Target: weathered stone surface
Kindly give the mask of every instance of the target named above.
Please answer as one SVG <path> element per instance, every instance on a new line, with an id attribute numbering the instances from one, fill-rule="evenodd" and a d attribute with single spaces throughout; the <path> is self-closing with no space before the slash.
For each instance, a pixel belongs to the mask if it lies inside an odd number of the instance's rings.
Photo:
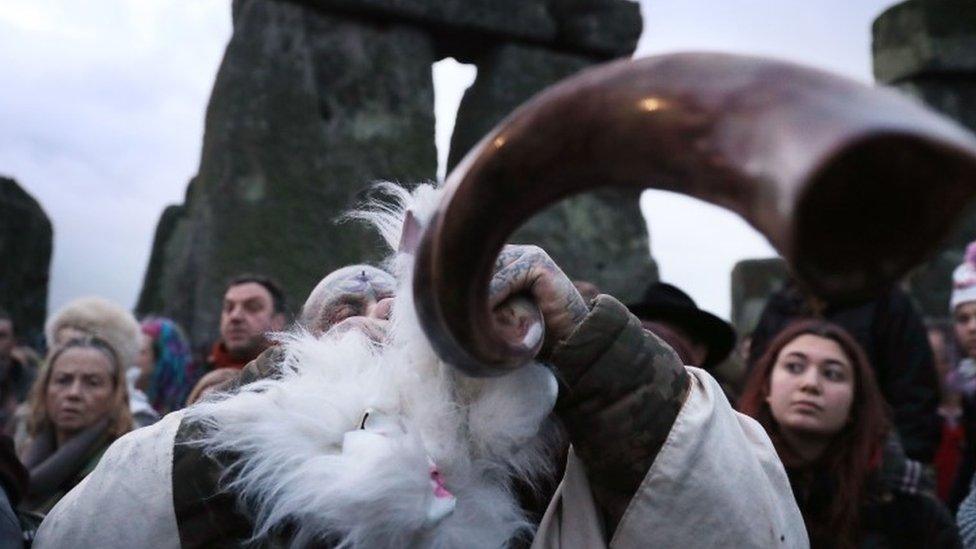
<path id="1" fill-rule="evenodd" d="M 50 220 L 38 202 L 12 179 L 0 177 L 0 259 L 0 306 L 8 311 L 13 318 L 18 336 L 37 348 L 43 346 L 43 325 L 46 317 L 50 266 L 53 232 Z"/>
<path id="2" fill-rule="evenodd" d="M 880 82 L 891 83 L 921 75 L 946 72 L 957 73 L 961 72 L 976 73 L 976 4 L 970 0 L 907 0 L 888 9 L 875 20 L 872 29 L 873 38 L 874 74 Z"/>
<path id="3" fill-rule="evenodd" d="M 639 209 L 639 193 L 602 190 L 564 200 L 535 216 L 510 238 L 513 243 L 541 245 L 571 279 L 591 281 L 603 292 L 610 294 L 625 302 L 637 301 L 650 283 L 659 279 L 658 267 L 649 254 L 646 224 Z"/>
<path id="4" fill-rule="evenodd" d="M 282 284 L 292 305 L 301 304 L 316 281 L 332 269 L 348 263 L 377 259 L 380 248 L 373 233 L 355 224 L 337 226 L 336 217 L 353 205 L 371 180 L 417 181 L 434 178 L 436 166 L 431 68 L 434 57 L 429 37 L 412 27 L 347 20 L 291 3 L 266 0 L 243 0 L 234 4 L 234 31 L 217 77 L 208 110 L 200 169 L 187 200 L 185 217 L 174 225 L 167 240 L 155 242 L 154 257 L 163 249 L 159 296 L 163 311 L 183 323 L 196 346 L 206 345 L 215 337 L 225 280 L 243 271 L 269 274 Z"/>
<path id="5" fill-rule="evenodd" d="M 550 0 L 550 10 L 556 21 L 557 29 L 556 46 L 571 51 L 579 51 L 610 55 L 616 57 L 628 57 L 633 53 L 643 28 L 639 3 L 617 0 Z"/>
<path id="6" fill-rule="evenodd" d="M 402 20 L 428 28 L 447 27 L 462 31 L 472 31 L 500 34 L 532 41 L 552 41 L 556 35 L 555 22 L 549 13 L 544 1 L 533 0 L 398 0 L 302 0 L 307 4 L 323 11 Z"/>
<path id="7" fill-rule="evenodd" d="M 471 33 L 486 35 L 477 37 L 477 41 L 517 41 L 545 45 L 570 52 L 589 54 L 607 58 L 630 54 L 634 49 L 642 27 L 638 3 L 626 0 L 302 0 L 306 4 L 326 12 L 411 23 L 434 32 L 462 33 L 467 40 L 473 40 Z"/>
<path id="8" fill-rule="evenodd" d="M 959 225 L 953 230 L 952 235 L 936 254 L 928 261 L 916 268 L 909 276 L 907 280 L 909 291 L 925 317 L 934 318 L 946 318 L 950 316 L 949 305 L 951 290 L 951 278 L 953 270 L 962 262 L 967 244 L 976 240 L 976 204 L 972 204 Z"/>
<path id="9" fill-rule="evenodd" d="M 140 316 L 152 314 L 157 314 L 165 309 L 165 300 L 162 294 L 161 279 L 164 272 L 165 258 L 165 246 L 159 245 L 153 247 L 136 307 L 136 311 Z M 164 209 L 156 228 L 153 241 L 157 243 L 164 243 L 169 242 L 179 222 L 184 219 L 187 208 L 183 205 L 170 205 Z"/>
<path id="10" fill-rule="evenodd" d="M 901 82 L 893 87 L 921 100 L 934 109 L 962 124 L 972 131 L 976 131 L 976 71 L 968 79 L 958 78 L 951 79 L 915 78 Z M 976 57 L 976 43 L 972 54 Z"/>
<path id="11" fill-rule="evenodd" d="M 946 318 L 950 317 L 949 302 L 951 290 L 951 276 L 953 269 L 961 263 L 963 254 L 962 249 L 948 247 L 941 250 L 935 257 L 915 269 L 909 276 L 907 280 L 908 290 L 924 317 L 929 318 Z"/>
<path id="12" fill-rule="evenodd" d="M 587 280 L 596 284 L 603 290 L 625 301 L 638 299 L 646 286 L 657 278 L 657 269 L 649 255 L 645 222 L 639 209 L 637 194 L 609 190 L 589 195 L 571 198 L 536 216 L 512 238 L 514 242 L 538 244 L 547 250 L 572 278 Z M 473 145 L 514 109 L 540 90 L 590 65 L 592 59 L 553 52 L 546 49 L 505 43 L 489 51 L 478 61 L 478 78 L 465 94 L 458 113 L 449 156 L 449 169 L 454 167 Z"/>
<path id="13" fill-rule="evenodd" d="M 784 286 L 789 277 L 789 272 L 786 262 L 781 258 L 770 258 L 744 260 L 735 264 L 731 276 L 731 296 L 732 300 L 731 321 L 737 332 L 741 337 L 751 334 L 755 327 L 770 295 Z"/>

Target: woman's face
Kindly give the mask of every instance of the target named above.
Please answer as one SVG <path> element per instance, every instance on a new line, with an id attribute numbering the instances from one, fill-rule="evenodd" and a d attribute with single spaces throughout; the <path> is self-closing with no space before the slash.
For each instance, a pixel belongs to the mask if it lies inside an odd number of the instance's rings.
<path id="1" fill-rule="evenodd" d="M 774 418 L 780 427 L 798 435 L 832 436 L 838 433 L 848 421 L 854 393 L 854 374 L 851 362 L 838 344 L 830 339 L 810 334 L 804 334 L 794 339 L 781 350 L 771 373 L 769 394 L 767 400 Z"/>
<path id="2" fill-rule="evenodd" d="M 63 352 L 52 366 L 51 376 L 46 391 L 46 405 L 47 413 L 57 431 L 70 436 L 94 424 L 108 414 L 114 389 L 113 366 L 109 358 L 100 350 L 91 348 L 75 347 Z"/>
<path id="3" fill-rule="evenodd" d="M 953 312 L 953 317 L 955 334 L 960 347 L 969 358 L 976 358 L 976 301 L 972 301 L 963 303 L 957 306 Z"/>

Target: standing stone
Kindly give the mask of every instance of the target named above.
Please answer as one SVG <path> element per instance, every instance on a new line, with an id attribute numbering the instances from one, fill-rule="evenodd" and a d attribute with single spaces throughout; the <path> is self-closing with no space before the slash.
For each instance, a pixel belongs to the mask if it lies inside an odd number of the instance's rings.
<path id="1" fill-rule="evenodd" d="M 940 75 L 947 77 L 953 74 L 976 73 L 976 4 L 968 0 L 907 0 L 893 6 L 881 14 L 872 24 L 874 68 L 875 77 L 881 82 L 894 83 L 926 76 L 936 77 Z"/>
<path id="2" fill-rule="evenodd" d="M 358 224 L 337 225 L 337 218 L 358 201 L 370 180 L 418 181 L 433 178 L 436 170 L 431 65 L 435 59 L 429 38 L 415 28 L 328 15 L 300 5 L 268 0 L 241 0 L 234 3 L 234 31 L 216 79 L 208 109 L 200 168 L 189 193 L 184 213 L 168 231 L 161 222 L 153 256 L 162 255 L 158 301 L 149 287 L 144 306 L 161 306 L 161 312 L 183 323 L 196 347 L 206 346 L 216 337 L 223 289 L 228 278 L 245 271 L 270 275 L 281 283 L 293 308 L 301 304 L 315 283 L 327 272 L 345 264 L 378 259 L 378 239 Z"/>
<path id="3" fill-rule="evenodd" d="M 743 260 L 734 265 L 731 276 L 731 298 L 732 304 L 731 321 L 739 336 L 747 336 L 752 333 L 770 296 L 784 286 L 789 278 L 789 271 L 786 263 L 781 257 Z"/>
<path id="4" fill-rule="evenodd" d="M 18 338 L 37 348 L 43 347 L 43 326 L 46 319 L 50 265 L 53 233 L 51 222 L 37 201 L 12 179 L 0 177 L 0 266 L 0 306 L 12 316 Z"/>
<path id="5" fill-rule="evenodd" d="M 658 279 L 657 267 L 650 256 L 645 222 L 639 208 L 639 193 L 608 189 L 567 199 L 537 215 L 512 237 L 513 242 L 538 244 L 546 250 L 571 278 L 592 281 L 602 290 L 626 302 L 639 299 L 647 284 Z M 464 95 L 458 113 L 449 156 L 449 169 L 453 168 L 476 143 L 513 110 L 541 90 L 593 64 L 595 59 L 556 52 L 544 48 L 511 44 L 502 44 L 485 52 L 473 61 L 478 65 L 478 77 Z"/>
<path id="6" fill-rule="evenodd" d="M 897 4 L 880 15 L 873 24 L 874 73 L 877 80 L 917 98 L 976 132 L 976 4 L 968 0 L 909 0 Z M 976 238 L 976 206 L 970 211 L 934 258 L 917 269 L 909 276 L 908 284 L 912 295 L 920 306 L 925 316 L 939 318 L 947 316 L 952 270 L 961 262 L 966 244 Z"/>
<path id="7" fill-rule="evenodd" d="M 635 49 L 643 27 L 639 3 L 625 0 L 550 0 L 549 10 L 556 21 L 557 31 L 556 44 L 567 51 L 577 51 L 614 58 L 619 57 L 629 57 Z"/>
<path id="8" fill-rule="evenodd" d="M 162 294 L 161 278 L 165 270 L 165 245 L 153 247 L 136 307 L 137 311 L 143 315 L 165 310 L 165 300 Z M 169 243 L 180 222 L 184 220 L 187 209 L 185 205 L 170 205 L 164 209 L 157 226 L 153 242 L 160 243 Z"/>

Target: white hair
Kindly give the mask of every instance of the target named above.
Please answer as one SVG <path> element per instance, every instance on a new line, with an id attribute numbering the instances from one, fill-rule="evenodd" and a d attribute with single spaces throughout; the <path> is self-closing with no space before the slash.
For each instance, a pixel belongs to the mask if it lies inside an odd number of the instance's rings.
<path id="1" fill-rule="evenodd" d="M 237 456 L 225 476 L 226 486 L 238 495 L 255 520 L 254 537 L 259 538 L 286 526 L 293 527 L 292 545 L 300 546 L 317 539 L 338 539 L 340 547 L 499 547 L 530 527 L 511 489 L 512 478 L 530 480 L 552 472 L 549 457 L 550 443 L 539 434 L 554 405 L 557 387 L 551 371 L 537 363 L 498 378 L 472 380 L 437 358 L 420 326 L 414 309 L 410 280 L 412 257 L 401 253 L 390 260 L 400 291 L 393 309 L 389 341 L 380 346 L 356 331 L 316 338 L 301 330 L 286 334 L 281 342 L 285 357 L 280 378 L 256 382 L 235 393 L 197 404 L 187 411 L 188 419 L 203 423 L 205 435 L 199 442 L 206 452 Z M 398 197 L 397 202 L 353 214 L 376 225 L 391 248 L 398 246 L 403 215 L 409 208 L 422 224 L 437 204 L 437 189 L 425 184 L 410 192 L 387 185 L 383 189 Z M 385 451 L 358 454 L 343 444 L 345 434 L 356 430 L 365 409 L 394 414 L 406 435 L 391 439 Z M 431 496 L 428 458 L 434 462 L 457 503 L 452 513 L 431 527 L 425 510 Z"/>

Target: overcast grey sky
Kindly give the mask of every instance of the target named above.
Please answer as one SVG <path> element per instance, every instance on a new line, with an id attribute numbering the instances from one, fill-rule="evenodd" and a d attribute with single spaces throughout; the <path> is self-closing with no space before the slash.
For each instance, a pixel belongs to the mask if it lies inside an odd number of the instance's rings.
<path id="1" fill-rule="evenodd" d="M 97 293 L 132 307 L 140 288 L 158 216 L 165 205 L 182 201 L 185 186 L 198 167 L 205 106 L 230 30 L 230 1 L 104 0 L 83 3 L 64 0 L 4 0 L 0 22 L 0 174 L 13 177 L 39 200 L 54 223 L 55 241 L 49 304 L 53 310 L 74 297 Z M 870 23 L 894 0 L 641 0 L 646 25 L 637 56 L 681 50 L 711 50 L 770 55 L 814 65 L 870 82 Z M 727 318 L 729 313 L 729 275 L 733 264 L 741 258 L 769 256 L 772 252 L 763 239 L 736 216 L 698 201 L 660 192 L 648 192 L 641 203 L 650 220 L 652 249 L 665 279 L 683 287 L 705 308 Z M 445 61 L 435 69 L 439 145 L 447 142 L 459 96 L 474 77 L 474 69 Z"/>

